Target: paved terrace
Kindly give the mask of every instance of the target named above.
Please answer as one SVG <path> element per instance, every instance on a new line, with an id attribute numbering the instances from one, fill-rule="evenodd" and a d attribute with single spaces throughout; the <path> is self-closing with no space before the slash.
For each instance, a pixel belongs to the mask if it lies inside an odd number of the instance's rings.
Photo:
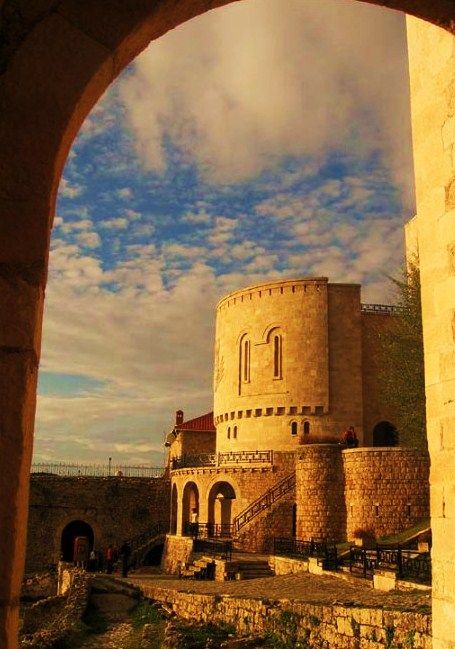
<path id="1" fill-rule="evenodd" d="M 361 579 L 355 579 L 348 581 L 338 577 L 326 576 L 318 576 L 306 573 L 294 574 L 240 581 L 214 582 L 216 581 L 180 580 L 171 575 L 157 574 L 133 574 L 128 578 L 129 582 L 144 588 L 148 597 L 153 598 L 154 589 L 164 589 L 192 593 L 226 595 L 238 597 L 278 600 L 297 600 L 312 604 L 319 604 L 369 607 L 425 613 L 431 613 L 431 591 L 427 590 L 397 591 L 385 592 L 374 590 L 369 583 Z"/>

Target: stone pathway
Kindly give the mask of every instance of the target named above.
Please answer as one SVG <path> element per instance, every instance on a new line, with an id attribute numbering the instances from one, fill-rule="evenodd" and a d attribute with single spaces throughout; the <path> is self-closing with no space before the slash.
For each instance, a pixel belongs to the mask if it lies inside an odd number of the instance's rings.
<path id="1" fill-rule="evenodd" d="M 132 639 L 132 627 L 128 622 L 112 624 L 105 633 L 93 635 L 88 638 L 86 642 L 82 645 L 81 649 L 126 649 Z"/>
<path id="2" fill-rule="evenodd" d="M 375 590 L 365 580 L 359 579 L 352 583 L 337 577 L 312 575 L 307 573 L 299 573 L 251 580 L 222 582 L 189 580 L 180 580 L 164 575 L 131 575 L 127 581 L 138 586 L 146 585 L 148 596 L 153 596 L 153 589 L 158 588 L 205 594 L 214 594 L 253 598 L 264 598 L 274 600 L 290 599 L 313 603 L 355 605 L 414 611 L 429 612 L 431 605 L 431 591 L 420 591 L 422 590 L 384 592 Z"/>

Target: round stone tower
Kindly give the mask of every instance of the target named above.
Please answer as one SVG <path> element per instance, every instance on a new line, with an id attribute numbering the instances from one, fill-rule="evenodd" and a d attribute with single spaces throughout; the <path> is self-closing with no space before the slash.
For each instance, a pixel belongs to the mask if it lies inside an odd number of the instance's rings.
<path id="1" fill-rule="evenodd" d="M 214 414 L 217 431 L 217 451 L 294 450 L 301 444 L 335 441 L 341 430 L 353 424 L 362 440 L 361 314 L 360 307 L 360 289 L 359 285 L 329 284 L 327 278 L 313 278 L 268 283 L 237 291 L 222 299 L 217 306 L 214 381 Z"/>

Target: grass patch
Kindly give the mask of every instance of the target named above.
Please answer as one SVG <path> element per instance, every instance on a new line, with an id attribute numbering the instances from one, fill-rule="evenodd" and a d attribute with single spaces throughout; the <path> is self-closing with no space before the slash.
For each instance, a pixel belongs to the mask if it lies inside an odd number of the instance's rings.
<path id="1" fill-rule="evenodd" d="M 216 624 L 209 623 L 205 624 L 186 624 L 180 620 L 175 623 L 175 628 L 179 635 L 179 643 L 176 649 L 204 649 L 209 641 L 212 646 L 216 647 L 230 636 L 235 634 L 235 627 L 231 625 L 222 623 Z"/>
<path id="2" fill-rule="evenodd" d="M 159 609 L 148 601 L 144 601 L 139 603 L 138 603 L 130 613 L 131 623 L 133 629 L 138 629 L 142 627 L 146 624 L 150 624 L 154 625 L 164 621 Z"/>

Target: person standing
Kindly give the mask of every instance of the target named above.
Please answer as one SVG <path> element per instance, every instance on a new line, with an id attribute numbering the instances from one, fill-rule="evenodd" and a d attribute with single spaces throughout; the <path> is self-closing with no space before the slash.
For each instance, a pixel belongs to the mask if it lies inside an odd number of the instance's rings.
<path id="1" fill-rule="evenodd" d="M 131 547 L 126 540 L 120 548 L 120 553 L 122 561 L 122 577 L 126 578 L 128 575 L 129 565 L 129 561 L 131 553 Z"/>
<path id="2" fill-rule="evenodd" d="M 114 561 L 114 550 L 112 545 L 110 544 L 107 549 L 106 552 L 106 570 L 107 574 L 112 574 Z"/>

